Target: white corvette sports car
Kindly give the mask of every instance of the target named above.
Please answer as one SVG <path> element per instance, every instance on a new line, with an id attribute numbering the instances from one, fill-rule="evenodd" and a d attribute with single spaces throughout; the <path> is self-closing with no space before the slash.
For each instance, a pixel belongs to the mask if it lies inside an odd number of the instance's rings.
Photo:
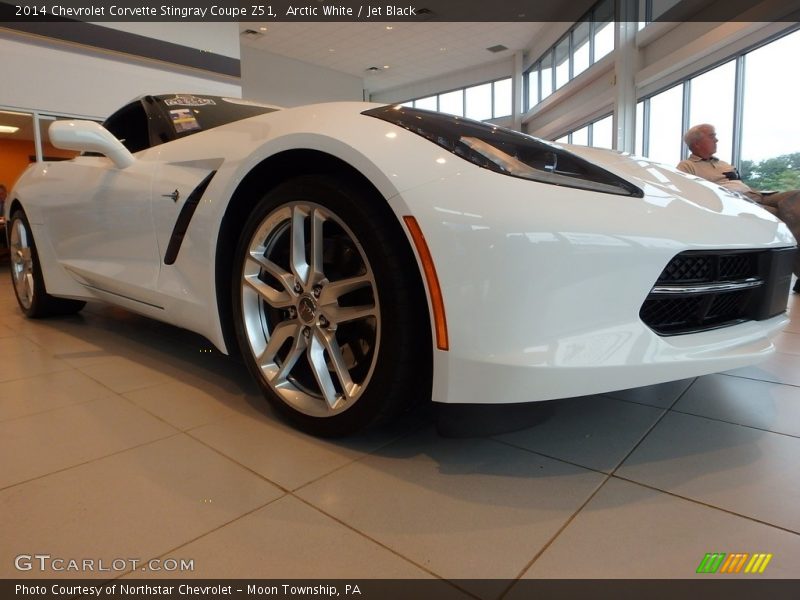
<path id="1" fill-rule="evenodd" d="M 796 242 L 786 227 L 761 208 L 718 187 L 650 162 L 610 151 L 554 145 L 523 134 L 453 116 L 402 107 L 357 103 L 336 103 L 284 109 L 209 95 L 144 96 L 117 111 L 103 126 L 87 121 L 57 121 L 49 127 L 52 144 L 84 153 L 69 161 L 36 163 L 25 172 L 5 203 L 13 282 L 20 307 L 30 318 L 77 312 L 87 300 L 102 300 L 202 334 L 224 353 L 239 351 L 269 400 L 297 426 L 319 435 L 348 435 L 418 399 L 448 403 L 518 403 L 603 392 L 704 374 L 757 362 L 772 351 L 771 336 L 783 327 Z"/>

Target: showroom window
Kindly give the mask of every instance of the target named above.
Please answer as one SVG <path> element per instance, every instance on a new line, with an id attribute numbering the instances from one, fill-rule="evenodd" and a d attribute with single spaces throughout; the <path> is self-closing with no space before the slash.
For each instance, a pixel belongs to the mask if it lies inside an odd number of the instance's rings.
<path id="1" fill-rule="evenodd" d="M 543 54 L 524 74 L 525 106 L 528 111 L 609 53 L 614 50 L 613 0 L 601 0 L 557 42 Z"/>
<path id="2" fill-rule="evenodd" d="M 557 143 L 569 143 L 579 145 L 584 145 L 594 147 L 611 149 L 613 146 L 613 116 L 610 114 L 570 132 L 555 140 Z"/>
<path id="3" fill-rule="evenodd" d="M 797 106 L 800 95 L 800 83 L 792 73 L 792 69 L 786 70 L 788 58 L 800 56 L 800 30 L 751 52 L 744 56 L 743 70 L 746 84 L 743 90 L 743 102 L 740 157 L 739 164 L 741 175 L 749 184 L 758 189 L 775 190 L 800 189 L 800 120 L 798 116 Z"/>
<path id="4" fill-rule="evenodd" d="M 512 82 L 510 77 L 455 90 L 423 98 L 410 100 L 401 104 L 405 106 L 432 110 L 478 120 L 487 120 L 509 116 L 512 112 Z"/>
<path id="5" fill-rule="evenodd" d="M 716 156 L 739 167 L 742 178 L 753 188 L 779 190 L 800 188 L 800 121 L 792 116 L 796 113 L 796 99 L 800 93 L 800 83 L 793 77 L 786 77 L 786 57 L 800 56 L 800 31 L 796 30 L 774 41 L 734 57 L 719 65 L 642 100 L 637 104 L 635 152 L 673 167 L 690 152 L 682 142 L 683 133 L 691 126 L 703 123 L 714 124 L 719 141 Z M 790 114 L 792 118 L 780 118 Z"/>
<path id="6" fill-rule="evenodd" d="M 461 89 L 439 95 L 439 112 L 441 112 L 458 116 L 464 116 L 464 90 Z"/>
<path id="7" fill-rule="evenodd" d="M 673 165 L 677 164 L 681 158 L 681 137 L 684 130 L 682 117 L 683 111 L 684 83 L 673 87 L 649 99 L 650 111 L 649 145 L 647 152 L 648 157 L 658 162 Z"/>

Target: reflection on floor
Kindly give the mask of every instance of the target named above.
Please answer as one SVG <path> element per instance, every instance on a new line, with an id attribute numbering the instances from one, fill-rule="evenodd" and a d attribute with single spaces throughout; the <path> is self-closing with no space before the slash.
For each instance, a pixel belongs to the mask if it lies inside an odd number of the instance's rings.
<path id="1" fill-rule="evenodd" d="M 708 552 L 772 553 L 773 557 L 762 577 L 797 577 L 800 554 L 800 320 L 795 318 L 777 340 L 777 354 L 759 366 L 641 389 L 551 403 L 531 417 L 538 425 L 509 433 L 489 432 L 477 437 L 440 437 L 431 408 L 423 408 L 391 425 L 348 441 L 322 441 L 297 433 L 280 422 L 265 405 L 243 367 L 192 334 L 112 308 L 92 304 L 78 317 L 39 321 L 24 320 L 18 310 L 7 274 L 0 278 L 0 476 L 0 577 L 89 576 L 93 573 L 16 571 L 14 556 L 39 552 L 66 559 L 169 558 L 193 560 L 194 571 L 144 573 L 148 576 L 295 578 L 397 578 L 486 579 L 458 585 L 478 597 L 499 597 L 517 578 L 691 578 Z M 129 576 L 129 565 L 98 577 Z M 791 296 L 789 316 L 800 312 L 798 296 Z"/>

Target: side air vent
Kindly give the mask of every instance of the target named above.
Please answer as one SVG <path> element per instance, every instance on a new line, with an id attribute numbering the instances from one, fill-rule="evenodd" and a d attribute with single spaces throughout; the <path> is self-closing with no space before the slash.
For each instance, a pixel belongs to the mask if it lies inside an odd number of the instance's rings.
<path id="1" fill-rule="evenodd" d="M 640 318 L 659 335 L 675 335 L 700 332 L 752 320 L 763 320 L 782 313 L 786 309 L 791 274 L 796 252 L 793 247 L 767 251 L 693 251 L 682 253 L 673 258 L 662 272 L 640 310 Z"/>

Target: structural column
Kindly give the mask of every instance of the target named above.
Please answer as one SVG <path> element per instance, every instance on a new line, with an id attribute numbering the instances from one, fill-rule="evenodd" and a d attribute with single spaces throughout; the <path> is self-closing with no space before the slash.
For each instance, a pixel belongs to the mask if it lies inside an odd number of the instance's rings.
<path id="1" fill-rule="evenodd" d="M 617 0 L 617 5 L 615 39 L 615 84 L 614 107 L 614 148 L 621 151 L 633 153 L 634 149 L 636 118 L 636 94 L 635 77 L 638 66 L 638 50 L 636 46 L 636 34 L 638 29 L 637 8 L 637 0 Z"/>

